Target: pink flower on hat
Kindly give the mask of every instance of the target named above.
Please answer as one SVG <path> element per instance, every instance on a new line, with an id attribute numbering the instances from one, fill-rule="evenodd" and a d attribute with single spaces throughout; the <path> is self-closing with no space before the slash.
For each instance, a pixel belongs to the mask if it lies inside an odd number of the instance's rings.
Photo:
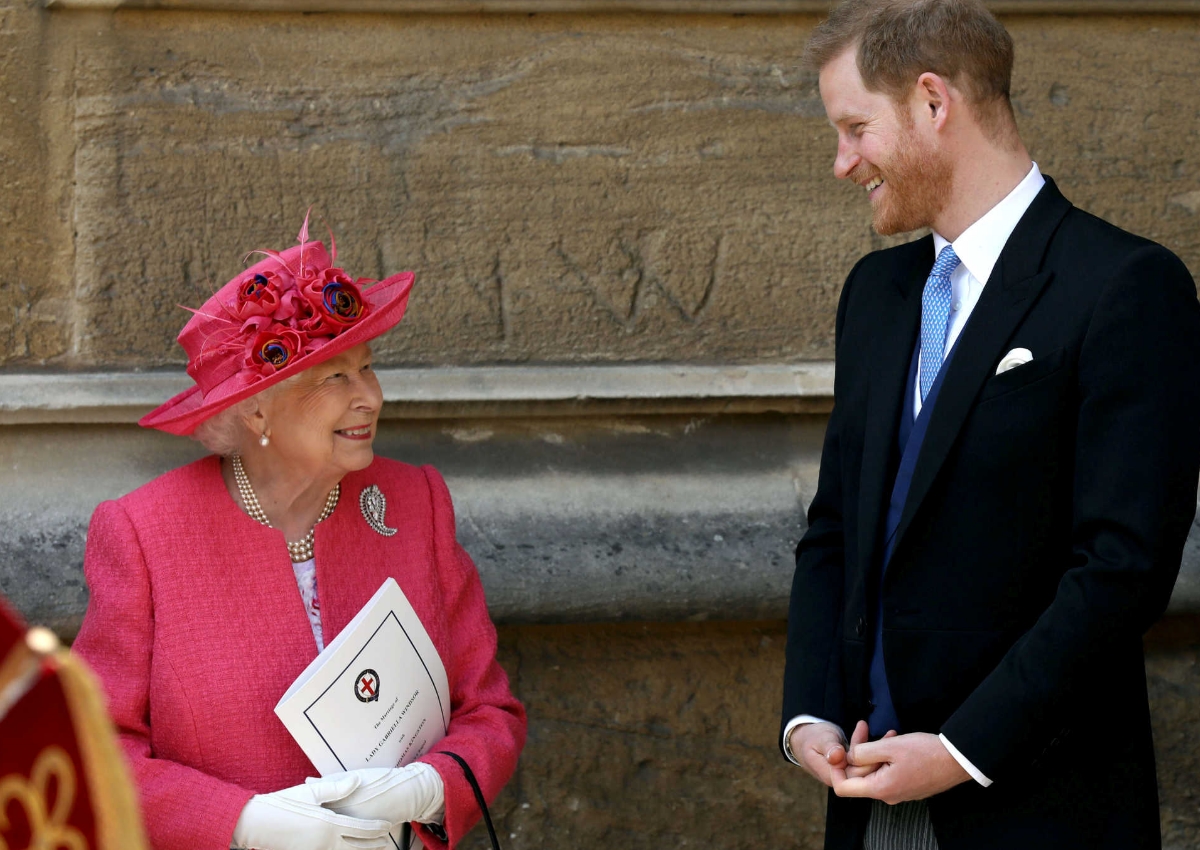
<path id="1" fill-rule="evenodd" d="M 296 288 L 291 288 L 284 292 L 280 300 L 280 305 L 273 315 L 278 321 L 301 324 L 304 319 L 311 314 L 311 310 L 305 300 Z"/>
<path id="2" fill-rule="evenodd" d="M 279 307 L 281 296 L 285 288 L 280 271 L 265 271 L 249 276 L 239 285 L 236 302 L 231 307 L 232 316 L 239 321 L 255 316 L 273 316 Z"/>
<path id="3" fill-rule="evenodd" d="M 252 335 L 247 345 L 246 365 L 257 370 L 264 375 L 269 375 L 284 368 L 296 358 L 305 353 L 310 341 L 306 333 L 278 324 L 273 324 L 263 330 L 259 330 Z"/>
<path id="4" fill-rule="evenodd" d="M 341 329 L 355 323 L 367 315 L 369 309 L 358 287 L 341 268 L 328 268 L 311 278 L 302 282 L 299 289 L 304 298 L 311 304 L 314 310 L 313 326 L 330 327 L 330 333 L 337 333 Z"/>
<path id="5" fill-rule="evenodd" d="M 249 274 L 237 287 L 235 301 L 229 307 L 229 315 L 240 327 L 239 334 L 244 335 L 246 349 L 245 364 L 261 376 L 270 375 L 304 355 L 313 352 L 365 317 L 371 311 L 359 288 L 342 269 L 303 263 L 290 268 L 286 265 Z"/>

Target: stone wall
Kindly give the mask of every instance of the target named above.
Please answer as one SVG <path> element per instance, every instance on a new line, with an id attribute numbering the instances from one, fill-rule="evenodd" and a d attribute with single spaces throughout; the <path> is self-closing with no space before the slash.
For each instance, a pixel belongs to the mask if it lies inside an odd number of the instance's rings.
<path id="1" fill-rule="evenodd" d="M 803 15 L 313 15 L 135 10 L 43 10 L 38 3 L 2 0 L 0 35 L 11 46 L 0 65 L 8 205 L 0 249 L 4 265 L 0 365 L 81 369 L 180 366 L 173 338 L 184 317 L 177 304 L 195 305 L 239 268 L 246 250 L 289 245 L 308 206 L 341 237 L 342 259 L 361 275 L 378 276 L 409 268 L 419 273 L 409 317 L 380 347 L 388 364 L 657 361 L 760 362 L 830 358 L 832 316 L 841 282 L 855 258 L 883 241 L 871 234 L 862 193 L 830 178 L 833 141 L 811 75 L 798 66 L 798 52 L 816 17 Z M 1077 203 L 1171 247 L 1200 272 L 1200 119 L 1192 74 L 1200 42 L 1195 16 L 1014 16 L 1005 17 L 1019 48 L 1013 100 L 1035 158 Z"/>

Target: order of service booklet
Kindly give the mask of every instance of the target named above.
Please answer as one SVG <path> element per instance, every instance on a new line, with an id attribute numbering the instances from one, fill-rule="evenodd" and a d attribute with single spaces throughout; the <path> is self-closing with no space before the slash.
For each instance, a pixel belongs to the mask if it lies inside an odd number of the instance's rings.
<path id="1" fill-rule="evenodd" d="M 291 685 L 273 710 L 322 776 L 365 767 L 394 767 L 407 764 L 422 755 L 447 733 L 450 706 L 447 673 L 434 645 L 397 582 L 390 576 L 362 609 Z"/>

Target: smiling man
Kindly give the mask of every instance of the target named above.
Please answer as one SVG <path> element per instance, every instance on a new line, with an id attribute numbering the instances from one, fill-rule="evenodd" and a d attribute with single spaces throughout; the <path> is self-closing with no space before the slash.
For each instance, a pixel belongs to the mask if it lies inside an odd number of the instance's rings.
<path id="1" fill-rule="evenodd" d="M 860 259 L 844 285 L 837 316 L 835 405 L 826 435 L 817 490 L 799 546 L 790 607 L 781 742 L 785 755 L 830 787 L 825 847 L 842 850 L 1160 847 L 1157 796 L 1141 637 L 1167 605 L 1195 510 L 1200 459 L 1200 305 L 1188 270 L 1171 252 L 1076 209 L 1032 161 L 1019 135 L 1009 98 L 1014 45 L 1003 27 L 978 0 L 845 0 L 814 33 L 806 50 L 838 141 L 834 175 L 864 188 L 875 229 L 885 235 L 930 227 L 932 235 Z"/>

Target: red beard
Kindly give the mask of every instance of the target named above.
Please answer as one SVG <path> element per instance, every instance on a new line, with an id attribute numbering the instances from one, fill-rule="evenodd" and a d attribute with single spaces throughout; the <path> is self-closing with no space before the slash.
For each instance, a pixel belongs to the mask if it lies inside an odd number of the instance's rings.
<path id="1" fill-rule="evenodd" d="M 889 161 L 875 165 L 862 164 L 848 176 L 858 185 L 862 185 L 877 175 L 884 179 L 879 199 L 872 201 L 873 227 L 880 235 L 892 235 L 931 226 L 948 201 L 952 177 L 952 168 L 948 159 L 933 149 L 923 148 L 914 132 L 903 135 Z"/>

